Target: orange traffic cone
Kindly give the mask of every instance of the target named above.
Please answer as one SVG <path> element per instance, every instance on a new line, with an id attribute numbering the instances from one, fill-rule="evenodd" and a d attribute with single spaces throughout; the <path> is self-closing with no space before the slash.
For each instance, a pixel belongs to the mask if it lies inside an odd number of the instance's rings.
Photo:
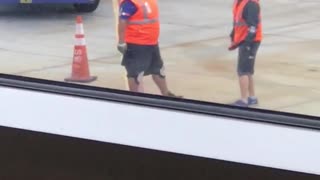
<path id="1" fill-rule="evenodd" d="M 97 77 L 95 76 L 90 76 L 87 53 L 85 38 L 84 34 L 83 21 L 81 16 L 77 16 L 76 21 L 76 28 L 75 41 L 74 52 L 72 68 L 72 73 L 71 77 L 65 78 L 65 81 L 70 82 L 81 82 L 86 83 L 91 82 L 97 79 Z"/>

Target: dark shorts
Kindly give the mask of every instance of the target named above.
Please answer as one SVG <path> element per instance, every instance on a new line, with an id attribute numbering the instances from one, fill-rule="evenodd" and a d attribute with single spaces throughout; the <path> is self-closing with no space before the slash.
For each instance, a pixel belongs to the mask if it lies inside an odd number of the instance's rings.
<path id="1" fill-rule="evenodd" d="M 165 77 L 164 72 L 164 64 L 160 54 L 160 50 L 158 45 L 143 45 L 131 44 L 127 44 L 127 50 L 124 55 L 121 63 L 126 69 L 127 73 L 127 77 L 132 78 L 136 78 L 140 75 L 144 76 L 152 74 L 153 75 L 160 75 L 161 77 Z"/>
<path id="2" fill-rule="evenodd" d="M 253 75 L 254 73 L 254 68 L 256 56 L 258 49 L 260 45 L 260 42 L 252 42 L 247 45 L 245 44 L 241 44 L 239 47 L 238 64 L 237 68 L 238 74 L 239 76 L 246 75 Z"/>

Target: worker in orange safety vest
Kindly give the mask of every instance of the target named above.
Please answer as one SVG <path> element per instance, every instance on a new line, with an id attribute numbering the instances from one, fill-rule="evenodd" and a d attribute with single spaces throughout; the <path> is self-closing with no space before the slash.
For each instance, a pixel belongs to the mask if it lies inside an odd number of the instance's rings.
<path id="1" fill-rule="evenodd" d="M 119 5 L 118 42 L 117 49 L 123 54 L 122 65 L 126 68 L 128 80 L 129 90 L 136 92 L 144 92 L 143 81 L 143 77 L 147 75 L 152 75 L 153 80 L 160 90 L 162 95 L 173 97 L 183 97 L 181 96 L 177 96 L 168 90 L 164 68 L 164 64 L 160 52 L 158 41 L 160 32 L 159 13 L 158 3 L 157 0 L 121 0 Z"/>
<path id="2" fill-rule="evenodd" d="M 241 98 L 233 103 L 231 104 L 238 106 L 247 107 L 258 104 L 258 100 L 255 95 L 253 75 L 254 73 L 254 66 L 257 52 L 261 43 L 263 37 L 262 35 L 261 10 L 259 0 L 235 0 L 233 7 L 233 27 L 232 31 L 230 35 L 231 41 L 231 45 L 229 46 L 229 50 L 234 50 L 238 48 L 238 54 L 237 71 L 239 79 Z"/>

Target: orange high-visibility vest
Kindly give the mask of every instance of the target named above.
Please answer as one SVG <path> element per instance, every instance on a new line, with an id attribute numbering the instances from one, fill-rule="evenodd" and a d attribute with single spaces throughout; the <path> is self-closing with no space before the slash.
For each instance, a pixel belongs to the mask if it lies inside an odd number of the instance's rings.
<path id="1" fill-rule="evenodd" d="M 235 0 L 234 3 L 233 9 L 234 25 L 234 37 L 233 41 L 234 44 L 238 44 L 242 42 L 246 37 L 248 33 L 249 26 L 246 23 L 242 16 L 243 12 L 244 9 L 247 3 L 251 1 L 257 3 L 260 7 L 259 2 L 259 0 L 241 0 L 243 1 L 239 3 L 239 0 Z M 261 12 L 260 10 L 259 17 L 259 22 L 257 26 L 256 32 L 256 36 L 254 40 L 255 41 L 261 41 L 262 39 L 262 31 L 261 16 Z"/>
<path id="2" fill-rule="evenodd" d="M 159 17 L 159 13 L 157 0 L 130 0 L 136 5 L 137 9 L 136 13 L 131 17 L 128 20 L 128 25 L 125 31 L 125 39 L 126 43 L 130 43 L 142 45 L 156 45 L 158 42 L 160 28 Z M 120 4 L 121 2 L 122 4 L 123 0 L 121 0 Z"/>

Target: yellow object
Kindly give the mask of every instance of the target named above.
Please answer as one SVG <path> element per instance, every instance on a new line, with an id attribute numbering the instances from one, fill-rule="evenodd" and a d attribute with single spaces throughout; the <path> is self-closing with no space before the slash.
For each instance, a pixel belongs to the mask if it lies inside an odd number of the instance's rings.
<path id="1" fill-rule="evenodd" d="M 20 0 L 20 3 L 25 4 L 33 3 L 32 2 L 32 0 Z"/>
<path id="2" fill-rule="evenodd" d="M 118 24 L 119 8 L 119 4 L 120 0 L 112 0 L 113 2 L 113 7 L 115 22 L 115 31 L 116 43 L 118 40 L 118 32 L 117 34 L 118 30 Z"/>

